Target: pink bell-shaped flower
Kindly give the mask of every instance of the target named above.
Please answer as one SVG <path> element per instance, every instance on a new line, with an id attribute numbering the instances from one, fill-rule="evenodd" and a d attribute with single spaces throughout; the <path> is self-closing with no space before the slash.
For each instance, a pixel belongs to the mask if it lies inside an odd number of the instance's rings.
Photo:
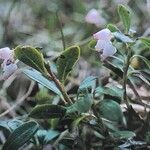
<path id="1" fill-rule="evenodd" d="M 0 59 L 5 60 L 10 59 L 10 58 L 12 54 L 12 49 L 11 51 L 9 47 L 4 47 L 6 48 L 1 48 L 0 51 Z"/>
<path id="2" fill-rule="evenodd" d="M 10 63 L 12 64 L 7 65 L 3 68 L 3 72 L 2 79 L 5 80 L 9 78 L 18 68 L 16 64 L 14 63 Z"/>
<path id="3" fill-rule="evenodd" d="M 106 23 L 105 19 L 101 16 L 100 12 L 99 12 L 95 9 L 91 9 L 87 14 L 85 18 L 85 20 L 86 22 L 91 24 L 95 24 L 97 27 L 102 26 Z"/>
<path id="4" fill-rule="evenodd" d="M 111 40 L 111 39 L 113 36 L 110 30 L 108 29 L 105 29 L 101 30 L 98 32 L 94 34 L 93 35 L 94 39 L 99 40 Z"/>
<path id="5" fill-rule="evenodd" d="M 105 40 L 107 41 L 103 40 L 98 40 L 96 45 L 95 48 L 98 52 L 100 52 L 102 60 L 106 59 L 108 57 L 113 56 L 116 52 L 117 51 L 115 47 L 113 45 L 111 41 Z"/>
<path id="6" fill-rule="evenodd" d="M 96 44 L 95 48 L 99 53 L 100 51 L 100 53 L 102 60 L 104 60 L 108 57 L 113 56 L 116 52 L 117 50 L 116 49 L 113 45 L 111 41 L 112 36 L 113 38 L 111 31 L 108 29 L 104 29 L 94 34 L 93 37 L 97 40 L 97 44 Z"/>
<path id="7" fill-rule="evenodd" d="M 1 48 L 0 51 L 0 59 L 4 60 L 3 61 L 3 64 L 2 62 L 1 66 L 3 70 L 3 74 L 0 78 L 0 80 L 5 80 L 11 76 L 17 69 L 18 68 L 14 60 L 13 54 L 13 50 L 9 50 L 11 49 L 7 47 L 3 48 Z"/>

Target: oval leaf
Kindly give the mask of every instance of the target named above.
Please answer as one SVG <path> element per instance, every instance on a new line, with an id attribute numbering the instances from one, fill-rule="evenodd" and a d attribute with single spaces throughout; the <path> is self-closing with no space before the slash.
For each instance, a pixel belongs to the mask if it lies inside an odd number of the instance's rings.
<path id="1" fill-rule="evenodd" d="M 32 121 L 28 122 L 22 125 L 15 130 L 14 130 L 5 143 L 2 150 L 16 150 L 22 146 L 31 139 L 36 132 L 37 132 L 38 128 L 38 124 L 36 122 Z"/>
<path id="2" fill-rule="evenodd" d="M 80 54 L 80 48 L 77 46 L 73 46 L 67 49 L 63 52 L 60 55 L 57 60 L 57 66 L 58 74 L 58 78 L 63 84 L 65 80 L 68 74 L 69 74 L 73 67 L 76 63 L 79 58 Z"/>
<path id="3" fill-rule="evenodd" d="M 66 112 L 66 109 L 64 107 L 57 105 L 43 104 L 45 105 L 39 105 L 34 108 L 33 109 L 29 115 L 29 117 L 35 118 L 38 119 L 43 119 L 56 118 L 60 118 L 64 116 Z"/>
<path id="4" fill-rule="evenodd" d="M 60 134 L 58 131 L 52 130 L 48 130 L 40 129 L 42 130 L 38 130 L 36 136 L 37 134 L 37 136 L 39 140 L 42 144 L 46 144 L 55 138 Z"/>
<path id="5" fill-rule="evenodd" d="M 131 21 L 130 17 L 130 13 L 128 9 L 124 6 L 123 5 L 119 5 L 118 8 L 118 13 L 121 20 L 122 21 L 125 28 L 125 31 L 127 34 L 130 28 Z"/>
<path id="6" fill-rule="evenodd" d="M 94 89 L 95 85 L 96 85 L 96 81 L 97 77 L 95 76 L 90 76 L 88 77 L 84 80 L 82 82 L 79 87 L 79 90 L 81 90 L 91 87 Z"/>
<path id="7" fill-rule="evenodd" d="M 89 94 L 87 94 L 81 97 L 78 97 L 78 100 L 72 105 L 67 108 L 67 113 L 79 112 L 82 113 L 88 112 L 92 105 L 93 101 L 92 96 Z"/>
<path id="8" fill-rule="evenodd" d="M 117 41 L 125 43 L 133 43 L 134 41 L 132 39 L 120 32 L 114 32 L 113 34 Z"/>
<path id="9" fill-rule="evenodd" d="M 42 55 L 38 50 L 34 48 L 29 46 L 25 46 L 21 47 L 22 46 L 17 46 L 14 51 L 15 53 L 15 55 L 17 58 L 18 59 L 27 65 L 41 72 L 41 73 L 45 73 L 47 72 L 45 67 L 44 64 L 44 60 Z"/>
<path id="10" fill-rule="evenodd" d="M 134 132 L 130 131 L 117 131 L 111 134 L 116 138 L 123 139 L 127 139 L 135 137 L 136 135 Z"/>
<path id="11" fill-rule="evenodd" d="M 119 29 L 113 24 L 108 24 L 107 27 L 111 32 L 117 32 L 118 31 L 119 33 Z"/>
<path id="12" fill-rule="evenodd" d="M 93 39 L 88 43 L 88 45 L 89 49 L 94 50 L 95 50 L 95 45 L 96 47 L 97 40 Z"/>
<path id="13" fill-rule="evenodd" d="M 119 124 L 122 124 L 123 122 L 123 113 L 121 109 L 119 104 L 113 100 L 108 99 L 108 100 L 107 99 L 100 101 L 100 102 L 97 107 L 98 112 L 100 116 L 108 120 L 115 122 Z"/>
<path id="14" fill-rule="evenodd" d="M 25 74 L 26 75 L 32 79 L 36 81 L 47 88 L 55 93 L 60 96 L 61 96 L 61 93 L 59 89 L 58 89 L 53 81 L 50 81 L 43 76 L 42 75 L 41 73 L 33 69 L 34 70 L 24 69 L 23 70 L 23 71 Z"/>

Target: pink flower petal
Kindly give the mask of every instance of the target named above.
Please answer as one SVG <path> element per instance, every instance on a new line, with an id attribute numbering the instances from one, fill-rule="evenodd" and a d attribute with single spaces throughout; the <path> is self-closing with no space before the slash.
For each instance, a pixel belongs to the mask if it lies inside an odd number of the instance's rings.
<path id="1" fill-rule="evenodd" d="M 2 78 L 3 76 L 3 80 L 5 80 L 9 78 L 18 68 L 16 64 L 12 63 L 8 65 L 3 68 L 4 74 L 3 72 Z"/>
<path id="2" fill-rule="evenodd" d="M 88 23 L 94 24 L 98 27 L 105 24 L 107 22 L 105 20 L 96 9 L 91 9 L 87 14 L 85 18 L 85 21 Z"/>
<path id="3" fill-rule="evenodd" d="M 108 29 L 105 29 L 101 30 L 98 32 L 94 34 L 93 33 L 94 39 L 99 40 L 111 40 L 111 39 L 113 36 L 110 30 Z"/>
<path id="4" fill-rule="evenodd" d="M 1 48 L 0 51 L 0 59 L 6 60 L 4 59 L 10 59 L 10 58 L 12 54 L 12 50 L 11 52 L 10 48 L 6 47 L 5 48 Z"/>
<path id="5" fill-rule="evenodd" d="M 110 56 L 113 56 L 116 52 L 117 51 L 115 47 L 113 46 L 111 41 L 99 40 L 98 40 L 96 45 L 95 48 L 97 51 L 102 52 L 101 56 L 103 60 Z"/>

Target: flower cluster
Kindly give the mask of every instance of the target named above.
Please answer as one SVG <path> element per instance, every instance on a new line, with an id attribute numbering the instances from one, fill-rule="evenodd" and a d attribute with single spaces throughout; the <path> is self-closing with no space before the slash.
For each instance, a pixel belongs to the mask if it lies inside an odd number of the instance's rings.
<path id="1" fill-rule="evenodd" d="M 5 80 L 11 76 L 17 69 L 18 68 L 16 64 L 14 59 L 13 50 L 9 50 L 11 49 L 7 47 L 3 48 L 1 48 L 0 51 L 0 59 L 3 60 L 3 64 L 2 62 L 1 66 L 3 70 L 3 76 L 2 74 L 1 79 Z"/>
<path id="2" fill-rule="evenodd" d="M 105 60 L 107 57 L 112 56 L 115 54 L 117 50 L 116 49 L 113 45 L 111 41 L 111 39 L 113 36 L 110 30 L 108 29 L 104 29 L 98 32 L 93 35 L 94 39 L 98 40 L 97 41 L 97 45 L 96 43 L 95 49 L 99 52 L 100 52 L 102 60 Z"/>

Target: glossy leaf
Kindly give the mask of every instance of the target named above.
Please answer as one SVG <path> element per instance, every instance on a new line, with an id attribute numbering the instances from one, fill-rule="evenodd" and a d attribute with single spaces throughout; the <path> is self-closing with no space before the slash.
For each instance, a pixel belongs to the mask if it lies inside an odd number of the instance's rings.
<path id="1" fill-rule="evenodd" d="M 97 109 L 100 116 L 108 120 L 115 122 L 119 124 L 122 124 L 123 122 L 123 113 L 121 109 L 119 104 L 113 100 L 108 99 L 100 101 L 99 105 L 98 103 L 97 105 Z"/>
<path id="2" fill-rule="evenodd" d="M 44 60 L 42 55 L 38 50 L 34 48 L 29 46 L 25 46 L 21 47 L 22 46 L 17 46 L 14 51 L 15 53 L 16 58 L 18 59 L 27 65 L 37 70 L 42 73 L 46 73 L 47 72 L 45 67 L 44 64 Z"/>
<path id="3" fill-rule="evenodd" d="M 130 13 L 128 9 L 124 6 L 123 5 L 119 5 L 118 8 L 118 13 L 121 20 L 122 21 L 125 28 L 125 31 L 127 34 L 130 28 L 131 21 L 130 17 Z"/>
<path id="4" fill-rule="evenodd" d="M 80 48 L 77 46 L 73 46 L 71 47 L 70 47 L 60 54 L 60 55 L 57 59 L 57 64 L 58 78 L 63 84 L 65 80 L 72 69 L 78 60 L 80 55 Z"/>
<path id="5" fill-rule="evenodd" d="M 42 129 L 38 130 L 36 135 L 37 135 L 39 140 L 41 144 L 46 144 L 55 138 L 60 134 L 58 131 L 52 130 L 45 130 Z"/>
<path id="6" fill-rule="evenodd" d="M 9 128 L 7 124 L 7 121 L 3 120 L 1 120 L 0 123 L 0 130 L 3 131 L 4 135 L 7 137 L 11 134 L 11 130 Z"/>
<path id="7" fill-rule="evenodd" d="M 33 69 L 34 70 L 24 69 L 23 70 L 23 71 L 27 76 L 36 81 L 47 88 L 55 93 L 60 96 L 61 96 L 61 92 L 60 91 L 56 86 L 54 82 L 49 80 L 43 76 L 42 75 L 41 73 Z"/>
<path id="8" fill-rule="evenodd" d="M 22 121 L 16 119 L 12 119 L 10 120 L 1 120 L 0 123 L 0 128 L 3 132 L 4 131 L 5 134 L 8 135 L 17 128 L 21 125 L 22 125 Z"/>
<path id="9" fill-rule="evenodd" d="M 113 72 L 118 76 L 121 78 L 123 77 L 123 70 L 121 69 L 117 66 L 110 62 L 106 61 L 104 64 L 105 67 L 109 69 Z"/>
<path id="10" fill-rule="evenodd" d="M 88 109 L 90 109 L 93 102 L 91 95 L 87 94 L 86 94 L 83 96 L 78 98 L 78 100 L 72 105 L 67 108 L 67 113 L 71 113 L 76 112 L 84 113 L 88 111 L 90 110 Z"/>
<path id="11" fill-rule="evenodd" d="M 116 32 L 120 30 L 113 24 L 108 24 L 107 27 L 111 32 Z"/>
<path id="12" fill-rule="evenodd" d="M 23 122 L 19 120 L 15 119 L 8 121 L 8 123 L 7 124 L 10 130 L 13 131 L 23 124 Z"/>
<path id="13" fill-rule="evenodd" d="M 95 50 L 95 45 L 96 47 L 97 40 L 93 39 L 88 43 L 88 46 L 91 50 Z"/>
<path id="14" fill-rule="evenodd" d="M 30 117 L 38 119 L 43 119 L 56 118 L 60 118 L 64 116 L 66 112 L 66 109 L 64 107 L 57 105 L 44 104 L 42 105 L 38 105 L 34 108 L 33 109 L 30 113 L 29 116 Z"/>
<path id="15" fill-rule="evenodd" d="M 108 87 L 102 87 L 100 86 L 95 89 L 95 94 L 100 95 L 104 94 L 109 95 L 115 97 L 122 98 L 123 96 L 123 89 L 116 87 L 112 86 Z"/>
<path id="16" fill-rule="evenodd" d="M 88 77 L 84 80 L 82 81 L 79 87 L 80 92 L 81 90 L 91 87 L 89 88 L 94 88 L 96 83 L 96 78 L 98 78 L 94 76 L 90 76 Z"/>
<path id="17" fill-rule="evenodd" d="M 116 138 L 123 139 L 127 139 L 135 137 L 136 135 L 134 132 L 130 131 L 115 131 L 117 132 L 113 132 L 112 135 Z"/>
<path id="18" fill-rule="evenodd" d="M 133 43 L 134 41 L 132 39 L 120 32 L 114 32 L 113 34 L 116 39 L 120 42 L 127 43 Z"/>
<path id="19" fill-rule="evenodd" d="M 32 121 L 31 121 L 29 122 L 28 122 L 22 125 L 15 130 L 14 131 L 9 137 L 5 143 L 2 150 L 17 150 L 32 138 L 37 131 L 39 126 L 38 125 L 36 122 Z"/>

